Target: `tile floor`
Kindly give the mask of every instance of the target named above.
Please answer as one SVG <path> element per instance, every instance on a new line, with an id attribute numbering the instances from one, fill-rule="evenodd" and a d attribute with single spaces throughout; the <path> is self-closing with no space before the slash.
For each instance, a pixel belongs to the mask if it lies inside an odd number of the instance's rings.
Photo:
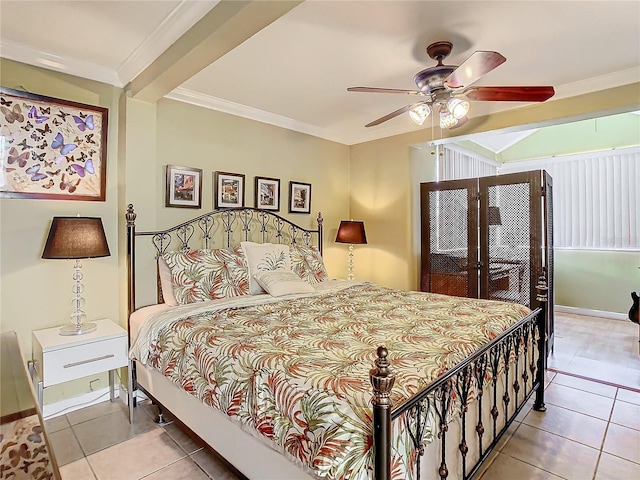
<path id="1" fill-rule="evenodd" d="M 628 322 L 570 315 L 556 315 L 556 348 L 549 362 L 550 370 L 547 375 L 546 400 L 547 412 L 541 413 L 528 409 L 522 411 L 486 464 L 474 478 L 485 480 L 538 480 L 561 479 L 594 480 L 630 480 L 640 478 L 640 358 L 638 354 L 638 327 Z M 183 433 L 175 423 L 159 426 L 153 422 L 153 407 L 146 402 L 136 409 L 134 425 L 128 424 L 126 407 L 121 401 L 103 403 L 48 420 L 47 425 L 63 480 L 208 480 L 225 480 L 238 478 L 199 443 Z M 591 381 L 577 377 L 590 375 L 621 385 L 615 386 Z M 607 334 L 594 342 L 593 333 Z"/>

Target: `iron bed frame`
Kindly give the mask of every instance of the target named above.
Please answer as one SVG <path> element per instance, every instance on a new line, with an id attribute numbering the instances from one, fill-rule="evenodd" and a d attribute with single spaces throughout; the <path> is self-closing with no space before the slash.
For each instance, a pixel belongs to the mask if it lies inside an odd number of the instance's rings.
<path id="1" fill-rule="evenodd" d="M 427 417 L 435 410 L 437 438 L 440 443 L 440 463 L 435 473 L 442 480 L 448 478 L 449 470 L 446 457 L 449 425 L 455 415 L 459 415 L 461 423 L 457 448 L 460 458 L 463 480 L 469 480 L 479 469 L 501 437 L 531 397 L 535 395 L 533 410 L 545 412 L 544 393 L 544 378 L 546 351 L 547 286 L 544 273 L 536 285 L 538 308 L 441 376 L 431 384 L 400 405 L 393 406 L 390 393 L 396 379 L 388 357 L 389 352 L 383 344 L 377 348 L 375 364 L 369 374 L 373 395 L 372 401 L 374 468 L 374 480 L 391 480 L 391 422 L 403 416 L 417 454 L 415 460 L 416 478 L 420 479 L 420 458 L 424 453 L 423 441 L 427 432 Z M 179 249 L 191 248 L 189 242 L 199 230 L 205 248 L 230 247 L 233 241 L 259 238 L 262 243 L 266 242 L 310 245 L 315 235 L 318 248 L 322 254 L 323 217 L 318 213 L 316 229 L 304 228 L 272 212 L 248 207 L 215 210 L 164 230 L 144 232 L 135 232 L 136 213 L 130 203 L 126 213 L 127 238 L 128 316 L 136 310 L 135 267 L 137 237 L 150 237 L 158 257 L 166 252 L 175 238 Z M 471 421 L 477 422 L 472 426 L 478 445 L 478 460 L 472 465 L 467 465 L 468 443 L 466 424 Z M 135 406 L 135 390 L 142 387 L 136 384 L 135 362 L 131 362 L 129 370 L 129 405 Z M 482 411 L 483 396 L 489 394 L 491 424 L 488 428 L 483 424 Z M 477 401 L 477 419 L 467 419 L 468 407 Z M 212 236 L 217 230 L 225 238 L 224 245 L 215 246 Z M 157 302 L 162 303 L 162 291 L 157 271 Z M 506 388 L 499 393 L 498 374 L 504 375 Z M 509 416 L 510 390 L 513 394 L 514 408 Z M 162 405 L 153 398 L 159 409 L 159 415 L 162 420 Z M 514 370 L 512 378 L 513 384 L 509 384 L 510 370 Z M 503 410 L 504 423 L 497 422 Z M 489 440 L 484 441 L 489 429 Z M 522 359 L 523 368 L 518 371 Z"/>

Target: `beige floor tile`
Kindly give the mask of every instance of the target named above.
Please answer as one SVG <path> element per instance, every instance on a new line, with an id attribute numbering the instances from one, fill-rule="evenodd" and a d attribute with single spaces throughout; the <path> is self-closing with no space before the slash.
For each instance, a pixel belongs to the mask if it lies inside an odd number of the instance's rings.
<path id="1" fill-rule="evenodd" d="M 159 470 L 171 464 L 184 457 L 184 453 L 170 437 L 160 429 L 156 429 L 88 456 L 87 460 L 95 473 L 98 480 L 136 480 Z"/>
<path id="2" fill-rule="evenodd" d="M 187 458 L 178 461 L 160 470 L 142 478 L 145 480 L 209 480 L 209 476 L 195 463 L 191 459 Z"/>
<path id="3" fill-rule="evenodd" d="M 103 415 L 93 419 L 78 424 L 72 427 L 85 454 L 89 455 L 103 449 L 132 438 L 137 435 L 159 428 L 150 417 L 142 412 L 136 412 L 134 423 L 130 424 L 127 415 L 123 412 L 120 411 L 106 415 Z"/>
<path id="4" fill-rule="evenodd" d="M 607 426 L 607 422 L 596 418 L 553 405 L 547 405 L 547 412 L 541 412 L 531 411 L 526 417 L 523 423 L 530 426 L 535 427 L 594 448 L 600 449 L 604 438 Z"/>
<path id="5" fill-rule="evenodd" d="M 201 441 L 193 438 L 179 427 L 176 422 L 170 424 L 163 427 L 164 431 L 188 454 L 192 454 L 202 448 L 205 444 Z"/>
<path id="6" fill-rule="evenodd" d="M 82 449 L 71 428 L 68 428 L 48 434 L 48 437 L 52 445 L 55 458 L 59 466 L 62 466 L 76 461 L 84 457 Z"/>
<path id="7" fill-rule="evenodd" d="M 640 405 L 640 392 L 632 391 L 625 389 L 618 389 L 617 400 L 624 401 L 628 403 L 632 403 L 636 405 Z"/>
<path id="8" fill-rule="evenodd" d="M 191 455 L 192 460 L 196 462 L 213 480 L 236 480 L 239 478 L 233 473 L 232 473 L 220 459 L 212 453 L 206 449 L 203 449 Z"/>
<path id="9" fill-rule="evenodd" d="M 562 478 L 528 464 L 510 456 L 499 453 L 497 457 L 482 476 L 477 478 L 484 480 L 513 480 L 517 479 L 524 480 L 556 480 Z"/>
<path id="10" fill-rule="evenodd" d="M 79 460 L 70 463 L 59 468 L 62 480 L 95 480 L 96 478 L 86 458 L 83 457 Z"/>
<path id="11" fill-rule="evenodd" d="M 558 373 L 552 382 L 554 383 L 599 395 L 611 398 L 616 397 L 617 388 L 613 386 L 595 382 L 580 378 L 559 373 Z"/>
<path id="12" fill-rule="evenodd" d="M 640 431 L 632 429 L 626 427 L 611 423 L 608 428 L 603 449 L 603 451 L 634 462 L 640 464 Z"/>
<path id="13" fill-rule="evenodd" d="M 45 420 L 45 428 L 47 433 L 52 433 L 70 427 L 70 424 L 65 414 L 60 416 L 48 419 Z"/>
<path id="14" fill-rule="evenodd" d="M 636 479 L 640 478 L 640 465 L 603 452 L 601 456 L 595 480 L 617 480 Z"/>
<path id="15" fill-rule="evenodd" d="M 517 421 L 514 421 L 505 432 L 497 443 L 495 449 L 497 451 L 501 451 L 517 430 L 520 427 L 521 423 Z"/>
<path id="16" fill-rule="evenodd" d="M 611 418 L 611 422 L 638 430 L 640 430 L 640 405 L 637 405 L 620 401 L 616 401 L 614 405 L 613 413 Z"/>
<path id="17" fill-rule="evenodd" d="M 599 454 L 599 450 L 587 446 L 561 437 L 545 431 L 523 424 L 518 429 L 503 449 L 501 453 L 515 458 L 531 465 L 536 465 L 553 474 L 569 480 L 581 480 L 593 478 Z"/>
<path id="18" fill-rule="evenodd" d="M 98 417 L 116 412 L 127 412 L 127 407 L 122 400 L 116 398 L 114 402 L 108 400 L 94 405 L 77 410 L 66 415 L 68 420 L 71 425 L 75 425 Z"/>
<path id="19" fill-rule="evenodd" d="M 605 420 L 609 420 L 613 406 L 613 399 L 568 387 L 558 384 L 552 383 L 545 391 L 545 403 L 549 409 L 549 405 L 554 405 L 562 407 Z"/>

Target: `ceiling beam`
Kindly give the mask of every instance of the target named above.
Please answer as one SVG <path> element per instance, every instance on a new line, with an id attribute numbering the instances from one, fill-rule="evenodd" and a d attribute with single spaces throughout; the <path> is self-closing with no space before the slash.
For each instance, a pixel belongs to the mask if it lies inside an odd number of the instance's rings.
<path id="1" fill-rule="evenodd" d="M 148 102 L 156 102 L 197 73 L 288 12 L 303 1 L 302 0 L 284 1 L 267 1 L 255 0 L 251 1 L 221 0 L 199 21 L 163 53 L 150 65 L 127 85 L 126 90 L 131 97 Z"/>

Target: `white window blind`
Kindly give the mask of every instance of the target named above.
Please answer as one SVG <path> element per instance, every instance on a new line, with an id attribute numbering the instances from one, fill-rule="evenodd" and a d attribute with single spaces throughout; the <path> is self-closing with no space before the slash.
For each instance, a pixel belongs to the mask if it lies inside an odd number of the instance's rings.
<path id="1" fill-rule="evenodd" d="M 640 163 L 640 146 L 626 149 L 550 158 L 523 162 L 505 163 L 499 170 L 500 174 L 542 169 L 546 170 L 553 178 L 554 242 L 556 247 L 595 249 L 640 249 Z"/>
<path id="2" fill-rule="evenodd" d="M 458 179 L 475 178 L 494 175 L 497 174 L 499 163 L 485 158 L 479 155 L 456 146 L 452 148 L 448 147 L 438 146 L 442 154 L 439 158 L 438 165 L 438 181 Z"/>

